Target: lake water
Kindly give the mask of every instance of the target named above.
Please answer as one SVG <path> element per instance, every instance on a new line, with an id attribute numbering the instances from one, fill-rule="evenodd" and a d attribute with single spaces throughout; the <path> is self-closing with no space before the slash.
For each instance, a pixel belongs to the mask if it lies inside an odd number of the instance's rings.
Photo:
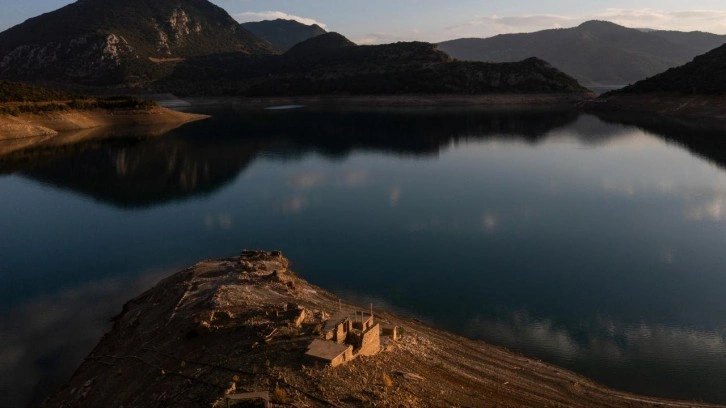
<path id="1" fill-rule="evenodd" d="M 414 316 L 437 326 L 557 364 L 616 388 L 652 395 L 726 403 L 726 194 L 725 151 L 714 133 L 664 125 L 656 121 L 635 127 L 572 112 L 488 112 L 444 110 L 345 111 L 286 110 L 253 112 L 214 108 L 215 119 L 190 124 L 159 137 L 91 142 L 59 149 L 16 152 L 0 160 L 0 401 L 11 407 L 36 402 L 65 380 L 107 329 L 124 302 L 167 275 L 201 259 L 233 255 L 245 248 L 281 249 L 303 277 L 350 300 Z"/>

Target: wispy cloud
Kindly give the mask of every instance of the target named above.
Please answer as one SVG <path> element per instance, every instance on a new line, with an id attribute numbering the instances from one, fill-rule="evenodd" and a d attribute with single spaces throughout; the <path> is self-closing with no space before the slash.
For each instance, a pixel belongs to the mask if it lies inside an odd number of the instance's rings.
<path id="1" fill-rule="evenodd" d="M 487 37 L 499 34 L 527 32 L 540 30 L 573 27 L 589 20 L 605 20 L 628 27 L 686 31 L 704 31 L 718 33 L 726 33 L 726 10 L 697 10 L 667 11 L 647 8 L 637 9 L 608 8 L 588 14 L 576 15 L 540 14 L 506 16 L 491 15 L 475 17 L 457 24 L 453 24 L 445 27 L 443 36 L 447 38 L 468 37 Z"/>
<path id="2" fill-rule="evenodd" d="M 294 20 L 307 25 L 311 25 L 316 24 L 325 29 L 327 29 L 327 25 L 314 19 L 289 14 L 282 11 L 277 11 L 267 10 L 269 11 L 249 12 L 244 12 L 233 14 L 231 16 L 241 23 L 265 20 L 283 19 L 290 20 Z"/>

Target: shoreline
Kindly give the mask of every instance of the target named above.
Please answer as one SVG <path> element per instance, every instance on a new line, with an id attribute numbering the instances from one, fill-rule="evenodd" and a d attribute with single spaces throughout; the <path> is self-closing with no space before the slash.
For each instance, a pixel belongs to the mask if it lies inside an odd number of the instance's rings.
<path id="1" fill-rule="evenodd" d="M 582 102 L 580 106 L 587 113 L 622 114 L 632 116 L 642 113 L 667 117 L 674 119 L 696 119 L 705 121 L 704 125 L 726 125 L 726 96 L 714 95 L 685 95 L 669 93 L 631 94 L 617 94 L 602 96 L 597 99 Z"/>
<path id="2" fill-rule="evenodd" d="M 475 95 L 442 94 L 426 95 L 329 95 L 280 97 L 193 96 L 174 98 L 162 95 L 154 100 L 161 105 L 169 107 L 180 107 L 214 105 L 227 105 L 239 108 L 247 108 L 256 109 L 274 106 L 297 105 L 316 108 L 386 108 L 429 107 L 433 108 L 448 107 L 466 107 L 499 108 L 504 109 L 520 107 L 525 108 L 551 108 L 574 107 L 596 96 L 591 93 L 572 93 L 570 94 L 497 94 Z"/>
<path id="3" fill-rule="evenodd" d="M 227 396 L 244 392 L 267 392 L 288 405 L 313 407 L 363 405 L 415 407 L 424 406 L 564 406 L 619 407 L 623 406 L 714 407 L 719 405 L 647 397 L 613 390 L 567 370 L 490 345 L 433 328 L 422 322 L 375 310 L 375 321 L 404 328 L 403 337 L 397 340 L 381 339 L 380 351 L 371 356 L 359 357 L 335 368 L 311 361 L 304 354 L 309 343 L 320 336 L 320 327 L 340 311 L 350 313 L 368 310 L 344 302 L 332 294 L 303 280 L 288 269 L 289 261 L 278 252 L 244 251 L 240 257 L 204 261 L 172 275 L 124 306 L 111 331 L 105 335 L 66 385 L 45 402 L 44 406 L 96 406 L 112 400 L 123 406 L 224 406 Z"/>
<path id="4" fill-rule="evenodd" d="M 63 133 L 90 130 L 110 129 L 115 127 L 136 126 L 150 126 L 171 125 L 180 126 L 187 123 L 208 118 L 210 116 L 176 111 L 162 107 L 156 107 L 146 110 L 103 110 L 99 109 L 84 111 L 78 110 L 37 113 L 22 113 L 15 116 L 6 114 L 0 116 L 0 154 L 37 145 L 52 140 Z"/>

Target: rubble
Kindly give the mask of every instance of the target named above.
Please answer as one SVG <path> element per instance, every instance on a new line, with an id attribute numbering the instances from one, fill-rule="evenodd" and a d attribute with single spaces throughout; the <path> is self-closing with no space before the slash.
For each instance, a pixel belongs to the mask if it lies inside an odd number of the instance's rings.
<path id="1" fill-rule="evenodd" d="M 591 407 L 685 406 L 669 401 L 637 396 L 610 390 L 570 372 L 493 347 L 431 328 L 420 322 L 382 312 L 366 312 L 301 279 L 289 270 L 289 262 L 279 252 L 245 251 L 238 257 L 201 262 L 168 278 L 124 306 L 111 331 L 103 337 L 66 386 L 44 403 L 46 407 L 210 407 L 224 408 L 250 396 L 272 406 L 321 407 L 373 406 L 382 407 L 430 407 L 453 406 L 482 407 L 556 406 Z M 692 407 L 705 407 L 709 404 L 691 403 Z"/>

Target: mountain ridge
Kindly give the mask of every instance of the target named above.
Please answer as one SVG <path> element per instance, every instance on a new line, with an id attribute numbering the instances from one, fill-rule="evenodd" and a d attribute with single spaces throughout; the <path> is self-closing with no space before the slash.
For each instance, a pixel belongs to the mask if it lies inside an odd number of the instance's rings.
<path id="1" fill-rule="evenodd" d="M 499 64 L 455 61 L 434 44 L 419 42 L 403 42 L 380 45 L 356 45 L 339 33 L 327 33 L 298 44 L 283 55 L 257 58 L 229 54 L 188 60 L 180 64 L 177 70 L 159 91 L 167 92 L 173 90 L 193 95 L 205 93 L 260 97 L 276 96 L 437 94 L 479 95 L 496 93 L 505 94 L 547 93 L 584 94 L 588 92 L 573 79 L 540 59 L 532 58 L 517 62 Z"/>
<path id="2" fill-rule="evenodd" d="M 223 9 L 205 0 L 158 0 L 152 3 L 139 0 L 80 0 L 54 11 L 37 16 L 0 33 L 0 78 L 16 80 L 43 80 L 97 84 L 103 85 L 134 82 L 146 82 L 162 76 L 170 71 L 170 65 L 184 58 L 223 52 L 239 52 L 251 54 L 273 54 L 272 47 L 243 28 Z"/>
<path id="3" fill-rule="evenodd" d="M 688 63 L 641 81 L 619 90 L 606 93 L 596 100 L 584 104 L 585 109 L 596 112 L 621 116 L 627 121 L 632 121 L 634 115 L 640 120 L 643 113 L 654 114 L 653 123 L 676 118 L 697 118 L 700 124 L 715 127 L 722 130 L 726 124 L 726 80 L 723 75 L 726 71 L 726 44 L 705 54 L 698 56 Z"/>
<path id="4" fill-rule="evenodd" d="M 317 24 L 307 25 L 294 20 L 277 19 L 273 20 L 266 20 L 254 22 L 241 23 L 243 27 L 258 37 L 269 42 L 280 52 L 286 52 L 295 45 L 311 38 L 327 33 L 328 32 Z"/>
<path id="5" fill-rule="evenodd" d="M 457 59 L 496 62 L 516 61 L 531 56 L 542 58 L 557 68 L 571 75 L 587 86 L 606 85 L 625 85 L 643 79 L 684 63 L 696 56 L 726 43 L 726 36 L 699 32 L 645 31 L 625 27 L 606 21 L 591 20 L 571 28 L 543 30 L 532 33 L 502 34 L 488 38 L 470 38 L 439 42 L 440 49 Z"/>
<path id="6" fill-rule="evenodd" d="M 640 81 L 617 92 L 625 94 L 640 93 L 667 92 L 688 95 L 726 95 L 726 80 L 723 75 L 726 71 L 726 44 L 705 54 L 696 57 L 691 61 L 681 66 L 673 68 L 650 78 Z"/>

